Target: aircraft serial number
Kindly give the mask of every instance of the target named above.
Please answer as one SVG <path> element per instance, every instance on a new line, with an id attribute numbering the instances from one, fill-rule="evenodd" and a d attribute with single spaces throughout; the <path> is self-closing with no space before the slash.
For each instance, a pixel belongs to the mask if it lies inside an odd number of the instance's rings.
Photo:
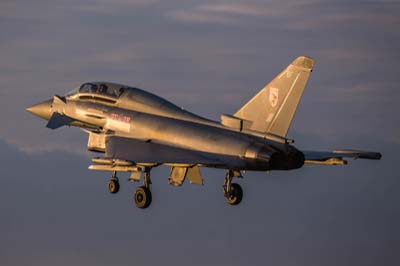
<path id="1" fill-rule="evenodd" d="M 122 115 L 120 114 L 115 113 L 111 113 L 110 117 L 111 119 L 123 122 L 130 123 L 131 119 L 131 117 Z"/>

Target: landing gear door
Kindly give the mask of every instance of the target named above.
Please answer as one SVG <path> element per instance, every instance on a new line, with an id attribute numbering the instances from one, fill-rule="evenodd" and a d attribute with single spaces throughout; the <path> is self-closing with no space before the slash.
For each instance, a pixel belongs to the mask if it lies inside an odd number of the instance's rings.
<path id="1" fill-rule="evenodd" d="M 103 133 L 99 133 L 89 132 L 88 145 L 88 150 L 90 151 L 105 152 L 105 134 Z"/>
<path id="2" fill-rule="evenodd" d="M 199 185 L 203 185 L 203 179 L 201 175 L 199 166 L 195 165 L 197 166 L 195 166 L 188 168 L 187 175 L 187 177 L 190 183 L 193 184 Z"/>
<path id="3" fill-rule="evenodd" d="M 186 176 L 188 169 L 187 167 L 177 167 L 173 166 L 171 169 L 169 180 L 169 182 L 171 185 L 180 186 L 182 185 L 186 177 Z"/>
<path id="4" fill-rule="evenodd" d="M 180 186 L 182 185 L 186 177 L 187 178 L 188 178 L 190 183 L 192 184 L 203 185 L 203 180 L 200 171 L 199 167 L 197 165 L 192 167 L 186 166 L 185 167 L 173 166 L 171 169 L 169 180 L 170 185 Z"/>

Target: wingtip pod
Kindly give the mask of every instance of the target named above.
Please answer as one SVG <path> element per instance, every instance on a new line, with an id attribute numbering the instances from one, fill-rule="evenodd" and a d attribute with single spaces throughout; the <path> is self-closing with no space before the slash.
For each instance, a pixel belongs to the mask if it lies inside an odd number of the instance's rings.
<path id="1" fill-rule="evenodd" d="M 295 66 L 303 68 L 311 71 L 313 68 L 315 64 L 315 60 L 313 58 L 305 56 L 300 56 L 296 58 L 291 64 Z"/>

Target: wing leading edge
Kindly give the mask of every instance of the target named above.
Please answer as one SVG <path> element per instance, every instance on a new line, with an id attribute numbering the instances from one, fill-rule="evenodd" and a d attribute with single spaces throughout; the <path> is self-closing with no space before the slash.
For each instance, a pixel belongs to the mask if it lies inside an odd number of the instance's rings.
<path id="1" fill-rule="evenodd" d="M 340 150 L 335 150 L 331 152 L 315 151 L 302 151 L 305 157 L 305 163 L 311 164 L 334 165 L 344 165 L 348 162 L 343 158 L 363 159 L 380 160 L 382 156 L 381 153 L 377 152 L 366 151 L 346 149 Z"/>

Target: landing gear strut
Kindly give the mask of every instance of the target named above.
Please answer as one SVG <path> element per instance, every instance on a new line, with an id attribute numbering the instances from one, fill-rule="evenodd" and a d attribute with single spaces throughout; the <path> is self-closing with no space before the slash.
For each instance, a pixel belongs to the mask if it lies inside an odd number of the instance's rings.
<path id="1" fill-rule="evenodd" d="M 135 204 L 138 208 L 144 209 L 150 206 L 152 199 L 152 195 L 150 189 L 151 180 L 150 177 L 150 169 L 146 169 L 144 173 L 144 185 L 137 188 L 134 194 L 134 198 Z"/>
<path id="2" fill-rule="evenodd" d="M 240 185 L 236 183 L 232 183 L 232 180 L 236 173 L 232 170 L 228 170 L 224 181 L 223 190 L 225 199 L 229 205 L 238 205 L 242 200 L 243 195 L 243 191 Z"/>
<path id="3" fill-rule="evenodd" d="M 108 191 L 113 194 L 116 194 L 119 190 L 120 187 L 118 179 L 116 175 L 116 172 L 114 171 L 110 180 L 108 183 Z"/>

